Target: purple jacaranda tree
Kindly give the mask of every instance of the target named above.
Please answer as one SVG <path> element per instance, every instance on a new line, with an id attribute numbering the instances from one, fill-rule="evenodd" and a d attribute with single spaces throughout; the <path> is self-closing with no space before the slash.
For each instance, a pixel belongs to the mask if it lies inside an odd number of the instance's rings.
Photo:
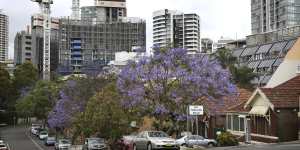
<path id="1" fill-rule="evenodd" d="M 78 114 L 85 111 L 86 105 L 89 99 L 98 91 L 108 83 L 111 81 L 106 79 L 100 78 L 73 78 L 65 82 L 59 93 L 59 98 L 56 102 L 55 106 L 49 114 L 48 117 L 48 124 L 50 128 L 56 129 L 60 129 L 60 130 L 70 126 L 76 118 Z"/>
<path id="2" fill-rule="evenodd" d="M 171 119 L 174 121 L 182 121 L 186 119 L 186 114 L 187 106 L 196 102 L 201 97 L 205 97 L 210 100 L 215 101 L 222 101 L 222 97 L 232 94 L 236 92 L 236 87 L 230 81 L 230 75 L 229 71 L 221 67 L 218 61 L 209 59 L 209 56 L 197 54 L 189 55 L 186 50 L 181 48 L 163 49 L 155 48 L 154 54 L 149 57 L 144 57 L 137 62 L 131 62 L 125 67 L 124 67 L 119 75 L 117 83 L 119 91 L 120 91 L 123 97 L 123 105 L 127 108 L 139 108 L 141 112 L 148 115 L 152 115 L 158 119 Z"/>

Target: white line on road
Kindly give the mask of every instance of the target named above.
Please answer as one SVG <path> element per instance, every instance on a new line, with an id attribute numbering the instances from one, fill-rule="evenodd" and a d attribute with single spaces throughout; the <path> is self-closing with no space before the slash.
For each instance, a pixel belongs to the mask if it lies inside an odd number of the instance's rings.
<path id="1" fill-rule="evenodd" d="M 31 136 L 26 133 L 26 135 L 34 144 L 39 150 L 44 150 L 40 145 L 33 140 Z"/>

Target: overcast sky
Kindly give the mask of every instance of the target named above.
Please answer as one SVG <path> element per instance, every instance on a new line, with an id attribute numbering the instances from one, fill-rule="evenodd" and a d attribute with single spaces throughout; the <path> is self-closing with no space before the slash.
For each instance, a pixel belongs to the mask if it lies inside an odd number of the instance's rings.
<path id="1" fill-rule="evenodd" d="M 187 13 L 197 13 L 201 18 L 201 37 L 208 37 L 214 40 L 218 40 L 221 36 L 234 38 L 243 38 L 251 32 L 250 0 L 127 0 L 128 16 L 131 17 L 138 17 L 146 19 L 147 23 L 147 47 L 151 47 L 152 39 L 152 12 L 161 9 L 175 9 Z M 13 58 L 13 43 L 16 32 L 24 30 L 26 26 L 30 24 L 30 16 L 35 13 L 39 12 L 39 6 L 29 0 L 0 0 L 0 9 L 3 9 L 6 14 L 10 17 L 9 20 L 10 35 L 9 39 L 9 58 Z M 54 3 L 52 7 L 52 16 L 58 17 L 63 16 L 67 16 L 71 14 L 71 4 L 72 0 L 54 0 Z M 81 0 L 81 6 L 92 5 L 94 0 Z"/>

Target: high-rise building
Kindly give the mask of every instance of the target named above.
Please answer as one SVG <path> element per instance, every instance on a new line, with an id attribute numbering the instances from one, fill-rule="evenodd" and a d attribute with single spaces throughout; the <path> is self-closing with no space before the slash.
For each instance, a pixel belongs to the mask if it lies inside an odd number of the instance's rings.
<path id="1" fill-rule="evenodd" d="M 43 69 L 43 55 L 44 57 L 43 50 L 43 41 L 44 43 L 43 36 L 44 33 L 43 28 L 43 16 L 39 14 L 38 14 L 31 16 L 32 38 L 32 63 L 37 67 L 40 74 L 42 73 Z M 51 18 L 51 25 L 50 52 L 51 72 L 57 71 L 56 70 L 58 66 L 59 48 L 58 30 L 59 32 L 59 19 L 55 18 Z"/>
<path id="2" fill-rule="evenodd" d="M 72 0 L 72 12 L 71 17 L 72 19 L 79 20 L 80 18 L 80 0 Z"/>
<path id="3" fill-rule="evenodd" d="M 108 23 L 90 21 L 84 20 L 60 19 L 59 34 L 59 62 L 61 70 L 60 71 L 61 74 L 76 73 L 82 73 L 84 69 L 90 66 L 94 67 L 107 65 L 111 60 L 114 60 L 115 54 L 116 52 L 127 51 L 133 51 L 137 46 L 145 51 L 146 43 L 146 23 L 144 20 L 135 18 L 123 18 L 121 21 Z"/>
<path id="4" fill-rule="evenodd" d="M 126 1 L 127 0 L 95 0 L 95 5 L 93 6 L 87 6 L 81 7 L 81 19 L 86 21 L 95 23 L 106 22 L 115 22 L 123 20 L 121 19 L 127 16 Z"/>
<path id="5" fill-rule="evenodd" d="M 4 62 L 7 58 L 8 60 L 8 30 L 9 30 L 8 26 L 9 20 L 8 21 L 8 16 L 1 11 L 3 10 L 0 10 L 0 62 Z"/>
<path id="6" fill-rule="evenodd" d="M 298 0 L 251 0 L 251 14 L 252 34 L 253 34 L 269 32 L 284 28 L 300 25 L 300 1 Z"/>
<path id="7" fill-rule="evenodd" d="M 196 14 L 185 14 L 181 12 L 172 10 L 164 9 L 166 10 L 161 10 L 153 12 L 153 44 L 162 47 L 170 46 L 178 48 L 184 48 L 188 50 L 188 52 L 192 53 L 196 52 L 200 52 L 201 48 L 200 33 L 200 17 Z"/>
<path id="8" fill-rule="evenodd" d="M 31 33 L 29 28 L 28 26 L 26 31 L 24 31 L 18 32 L 15 37 L 14 42 L 14 61 L 15 65 L 23 64 L 24 63 L 28 61 L 32 61 L 32 41 Z"/>

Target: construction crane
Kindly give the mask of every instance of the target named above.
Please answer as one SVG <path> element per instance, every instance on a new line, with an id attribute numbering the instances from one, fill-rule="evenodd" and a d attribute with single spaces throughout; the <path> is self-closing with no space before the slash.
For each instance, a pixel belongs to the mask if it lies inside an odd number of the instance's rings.
<path id="1" fill-rule="evenodd" d="M 30 0 L 39 4 L 42 16 L 43 16 L 43 41 L 44 39 L 43 46 L 43 80 L 50 80 L 50 47 L 51 29 L 51 15 L 50 17 L 51 9 L 51 4 L 53 4 L 53 0 Z"/>

